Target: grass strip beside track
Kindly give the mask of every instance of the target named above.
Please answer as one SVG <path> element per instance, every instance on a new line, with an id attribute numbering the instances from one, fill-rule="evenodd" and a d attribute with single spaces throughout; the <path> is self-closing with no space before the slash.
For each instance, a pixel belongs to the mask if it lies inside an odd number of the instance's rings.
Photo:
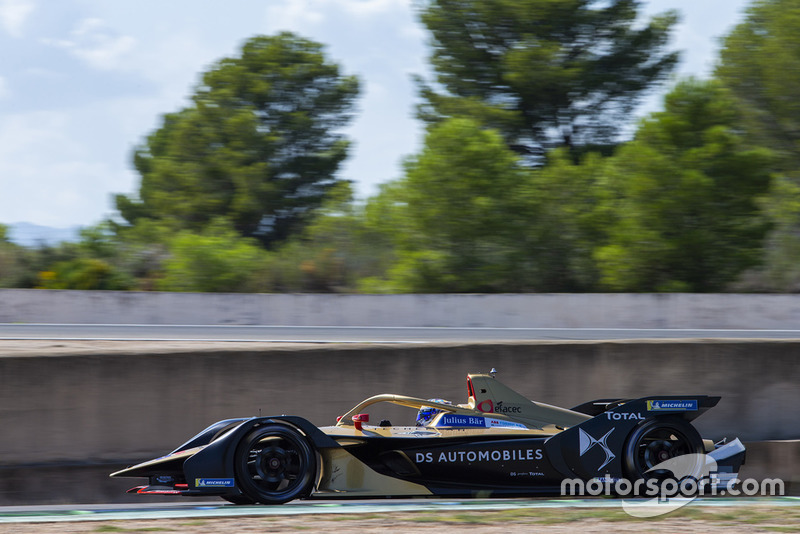
<path id="1" fill-rule="evenodd" d="M 466 527 L 472 533 L 498 534 L 512 532 L 638 532 L 666 532 L 723 530 L 727 532 L 753 533 L 758 532 L 800 532 L 800 506 L 769 506 L 744 504 L 720 507 L 685 507 L 665 515 L 644 519 L 630 516 L 620 509 L 606 508 L 526 508 L 495 511 L 443 511 L 399 512 L 356 514 L 327 514 L 228 518 L 133 520 L 22 524 L 0 525 L 0 532 L 58 534 L 116 532 L 216 532 L 226 534 L 242 532 L 334 532 L 385 533 L 388 529 L 403 533 L 443 532 L 462 533 Z"/>

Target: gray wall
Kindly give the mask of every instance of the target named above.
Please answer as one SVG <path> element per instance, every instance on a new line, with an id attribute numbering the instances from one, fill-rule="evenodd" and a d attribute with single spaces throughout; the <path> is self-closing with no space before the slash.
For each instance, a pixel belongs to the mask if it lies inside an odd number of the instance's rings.
<path id="1" fill-rule="evenodd" d="M 213 294 L 31 290 L 1 289 L 0 294 L 0 323 L 195 324 L 216 324 L 322 326 L 409 326 L 643 328 L 697 328 L 800 329 L 800 295 L 676 294 L 611 294 L 383 295 L 261 294 Z"/>
<path id="2" fill-rule="evenodd" d="M 427 398 L 440 397 L 460 402 L 466 399 L 465 374 L 498 368 L 501 381 L 532 399 L 568 407 L 596 398 L 692 393 L 722 395 L 721 403 L 696 423 L 710 437 L 737 436 L 745 440 L 800 438 L 800 342 L 722 342 L 688 343 L 675 342 L 533 343 L 436 346 L 371 346 L 270 348 L 169 352 L 0 357 L 0 419 L 4 428 L 0 435 L 0 465 L 57 462 L 127 460 L 163 454 L 212 422 L 229 417 L 278 414 L 302 415 L 318 425 L 335 424 L 335 418 L 364 398 L 379 393 L 399 393 Z M 415 414 L 403 411 L 409 424 Z"/>

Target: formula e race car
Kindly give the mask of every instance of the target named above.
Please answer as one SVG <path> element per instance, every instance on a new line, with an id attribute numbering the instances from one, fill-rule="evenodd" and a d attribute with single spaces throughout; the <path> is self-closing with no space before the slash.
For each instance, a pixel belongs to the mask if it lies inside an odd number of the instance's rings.
<path id="1" fill-rule="evenodd" d="M 235 504 L 278 504 L 300 498 L 430 496 L 495 496 L 559 494 L 564 480 L 645 480 L 664 475 L 663 463 L 687 455 L 713 459 L 720 478 L 733 481 L 744 461 L 745 449 L 738 439 L 724 444 L 702 439 L 690 422 L 716 404 L 721 397 L 699 395 L 659 396 L 634 399 L 601 399 L 566 409 L 529 400 L 499 382 L 493 373 L 468 375 L 468 403 L 459 405 L 440 400 L 385 394 L 368 398 L 338 419 L 335 426 L 318 427 L 298 416 L 278 416 L 232 419 L 216 422 L 167 455 L 112 473 L 111 477 L 147 477 L 150 484 L 131 489 L 128 493 L 195 496 L 219 496 Z M 370 426 L 367 409 L 379 403 L 389 403 L 418 410 L 416 426 L 394 426 L 387 420 Z"/>

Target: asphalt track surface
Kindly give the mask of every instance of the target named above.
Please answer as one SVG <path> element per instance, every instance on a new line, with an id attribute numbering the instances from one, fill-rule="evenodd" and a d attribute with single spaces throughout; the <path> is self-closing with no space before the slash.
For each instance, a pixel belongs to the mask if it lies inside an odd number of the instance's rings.
<path id="1" fill-rule="evenodd" d="M 706 329 L 519 328 L 391 327 L 315 326 L 207 325 L 33 324 L 6 324 L 0 324 L 0 340 L 103 340 L 126 341 L 204 341 L 310 343 L 415 343 L 568 340 L 675 339 L 800 339 L 800 330 Z"/>
<path id="2" fill-rule="evenodd" d="M 278 506 L 235 506 L 215 501 L 148 504 L 72 505 L 16 506 L 0 507 L 0 525 L 10 523 L 22 523 L 162 519 L 195 518 L 209 518 L 314 514 L 337 514 L 360 515 L 399 512 L 442 511 L 497 511 L 513 509 L 570 508 L 586 508 L 621 509 L 621 499 L 586 499 L 562 498 L 558 499 L 502 499 L 490 500 L 468 499 L 407 499 L 340 501 L 298 501 Z M 711 507 L 732 507 L 744 505 L 771 506 L 800 506 L 800 497 L 787 497 L 713 498 L 700 498 L 691 502 L 688 506 Z"/>

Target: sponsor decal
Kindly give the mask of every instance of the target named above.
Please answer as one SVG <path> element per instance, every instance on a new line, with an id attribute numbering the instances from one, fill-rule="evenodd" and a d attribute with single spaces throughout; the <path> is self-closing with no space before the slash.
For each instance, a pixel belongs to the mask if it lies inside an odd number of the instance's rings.
<path id="1" fill-rule="evenodd" d="M 477 405 L 477 409 L 482 412 L 487 413 L 514 414 L 521 414 L 523 411 L 523 406 L 516 404 L 505 404 L 504 401 L 498 401 L 495 405 L 491 400 L 487 399 Z"/>
<path id="2" fill-rule="evenodd" d="M 505 421 L 494 419 L 487 419 L 487 426 L 495 428 L 501 428 L 522 429 L 524 430 L 528 428 L 523 424 L 510 421 Z"/>
<path id="3" fill-rule="evenodd" d="M 234 487 L 234 478 L 195 478 L 195 487 Z"/>
<path id="4" fill-rule="evenodd" d="M 494 411 L 494 406 L 491 400 L 488 399 L 483 401 L 477 405 L 477 409 L 482 412 L 487 413 L 493 413 Z"/>
<path id="5" fill-rule="evenodd" d="M 521 429 L 528 429 L 524 424 L 511 421 L 506 421 L 497 419 L 471 416 L 448 414 L 444 414 L 436 424 L 437 427 L 459 427 L 482 428 L 498 428 Z"/>
<path id="6" fill-rule="evenodd" d="M 443 451 L 438 453 L 432 452 L 417 452 L 414 459 L 417 464 L 428 463 L 498 462 L 505 461 L 534 460 L 539 460 L 543 459 L 543 449 L 510 449 L 512 450 L 452 451 Z"/>
<path id="7" fill-rule="evenodd" d="M 498 401 L 494 408 L 494 413 L 501 413 L 506 414 L 511 413 L 522 414 L 522 406 L 518 405 L 504 405 L 503 401 Z"/>
<path id="8" fill-rule="evenodd" d="M 467 427 L 487 427 L 486 419 L 482 417 L 467 416 L 450 414 L 444 414 L 436 425 L 438 426 Z"/>
<path id="9" fill-rule="evenodd" d="M 647 411 L 694 411 L 698 410 L 698 402 L 695 398 L 691 400 L 647 400 Z"/>
<path id="10" fill-rule="evenodd" d="M 432 437 L 441 435 L 437 431 L 419 430 L 415 430 L 408 432 L 400 432 L 395 435 L 408 435 L 418 437 Z"/>
<path id="11" fill-rule="evenodd" d="M 639 413 L 612 412 L 606 412 L 608 420 L 644 420 L 645 418 Z"/>
<path id="12" fill-rule="evenodd" d="M 605 460 L 597 469 L 598 471 L 610 463 L 616 456 L 610 449 L 606 443 L 609 436 L 615 429 L 614 427 L 599 439 L 597 439 L 589 435 L 582 427 L 579 431 L 579 437 L 580 455 L 581 457 L 591 449 L 597 446 L 603 450 L 606 456 Z"/>

